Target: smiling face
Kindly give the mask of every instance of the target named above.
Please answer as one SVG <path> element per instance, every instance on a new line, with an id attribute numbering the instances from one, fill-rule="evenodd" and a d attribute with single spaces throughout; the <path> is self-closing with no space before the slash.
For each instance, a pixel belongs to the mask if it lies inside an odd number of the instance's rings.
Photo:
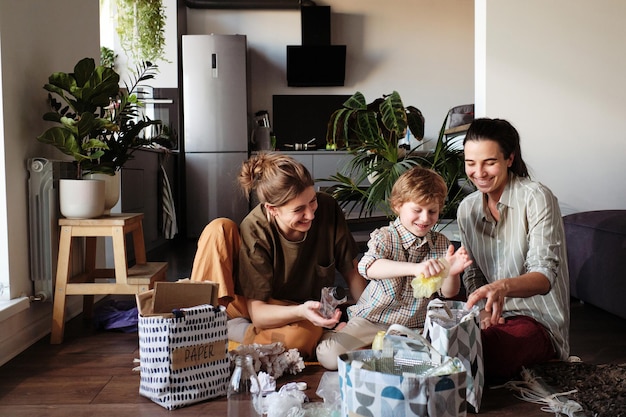
<path id="1" fill-rule="evenodd" d="M 294 241 L 302 240 L 310 228 L 318 207 L 317 196 L 313 186 L 310 186 L 285 204 L 280 206 L 265 205 L 266 210 L 273 216 L 279 229 L 283 236 L 289 240 Z"/>
<path id="2" fill-rule="evenodd" d="M 407 201 L 394 208 L 396 209 L 401 223 L 409 232 L 419 237 L 424 237 L 438 221 L 439 217 L 439 204 L 434 203 L 430 204 L 419 204 L 411 201 Z"/>
<path id="3" fill-rule="evenodd" d="M 513 163 L 514 153 L 506 159 L 499 145 L 496 141 L 485 139 L 473 140 L 466 141 L 464 146 L 465 162 L 465 171 L 469 179 L 472 181 L 479 191 L 488 195 L 490 199 L 497 202 L 500 198 L 508 180 L 508 169 Z"/>

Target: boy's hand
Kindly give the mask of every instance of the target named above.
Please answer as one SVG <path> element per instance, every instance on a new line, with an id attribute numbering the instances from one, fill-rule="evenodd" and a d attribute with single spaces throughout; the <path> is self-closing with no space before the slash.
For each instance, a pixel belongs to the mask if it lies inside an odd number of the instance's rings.
<path id="1" fill-rule="evenodd" d="M 416 271 L 414 274 L 415 277 L 430 278 L 428 277 L 436 276 L 446 269 L 446 265 L 436 259 L 429 259 L 416 264 Z"/>
<path id="2" fill-rule="evenodd" d="M 448 251 L 446 255 L 446 259 L 450 266 L 450 275 L 459 275 L 468 267 L 472 264 L 472 260 L 470 259 L 466 249 L 464 247 L 460 247 L 455 253 L 454 250 L 454 246 L 450 244 Z"/>

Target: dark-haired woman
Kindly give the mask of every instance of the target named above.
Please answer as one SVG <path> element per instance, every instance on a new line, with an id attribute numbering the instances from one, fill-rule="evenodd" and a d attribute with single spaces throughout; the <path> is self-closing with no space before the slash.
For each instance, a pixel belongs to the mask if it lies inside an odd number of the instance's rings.
<path id="1" fill-rule="evenodd" d="M 305 359 L 314 356 L 315 347 L 325 328 L 333 328 L 339 321 L 342 313 L 337 309 L 334 316 L 328 319 L 319 314 L 321 288 L 335 286 L 335 270 L 339 271 L 346 281 L 354 299 L 358 299 L 366 284 L 356 268 L 357 247 L 338 204 L 330 195 L 315 192 L 313 179 L 304 166 L 289 156 L 271 153 L 262 153 L 251 158 L 242 165 L 238 182 L 247 197 L 254 192 L 259 203 L 238 226 L 229 219 L 216 219 L 207 226 L 200 237 L 192 271 L 192 280 L 211 280 L 220 283 L 219 304 L 226 305 L 229 318 L 229 338 L 245 344 L 282 342 L 287 349 L 297 348 Z"/>
<path id="2" fill-rule="evenodd" d="M 458 220 L 462 244 L 467 250 L 474 263 L 465 270 L 464 283 L 468 292 L 468 307 L 478 304 L 481 308 L 481 323 L 486 377 L 493 380 L 511 379 L 524 367 L 554 359 L 567 359 L 569 354 L 569 283 L 563 223 L 557 199 L 547 187 L 530 179 L 527 167 L 522 158 L 519 134 L 509 122 L 499 119 L 480 118 L 473 121 L 464 140 L 465 172 L 477 189 L 459 205 Z"/>

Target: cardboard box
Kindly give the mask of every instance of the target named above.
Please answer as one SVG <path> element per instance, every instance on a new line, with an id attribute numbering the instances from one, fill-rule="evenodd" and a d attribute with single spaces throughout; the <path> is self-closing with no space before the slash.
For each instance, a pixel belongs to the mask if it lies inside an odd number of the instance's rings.
<path id="1" fill-rule="evenodd" d="M 208 281 L 197 282 L 186 279 L 173 282 L 160 281 L 155 283 L 154 289 L 141 293 L 137 294 L 136 298 L 139 314 L 144 317 L 154 316 L 173 317 L 174 315 L 172 311 L 183 308 L 188 308 L 206 304 L 214 306 L 218 306 L 218 294 L 219 284 Z"/>

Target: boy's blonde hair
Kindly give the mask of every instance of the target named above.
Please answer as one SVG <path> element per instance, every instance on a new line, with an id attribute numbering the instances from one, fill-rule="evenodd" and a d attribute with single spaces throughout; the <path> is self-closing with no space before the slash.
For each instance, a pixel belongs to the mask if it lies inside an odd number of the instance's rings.
<path id="1" fill-rule="evenodd" d="M 397 210 L 400 206 L 406 202 L 412 202 L 425 205 L 438 204 L 440 214 L 444 206 L 447 195 L 447 186 L 441 175 L 431 169 L 424 168 L 420 166 L 416 166 L 402 174 L 394 184 L 389 200 L 390 205 L 395 214 L 399 214 Z"/>

